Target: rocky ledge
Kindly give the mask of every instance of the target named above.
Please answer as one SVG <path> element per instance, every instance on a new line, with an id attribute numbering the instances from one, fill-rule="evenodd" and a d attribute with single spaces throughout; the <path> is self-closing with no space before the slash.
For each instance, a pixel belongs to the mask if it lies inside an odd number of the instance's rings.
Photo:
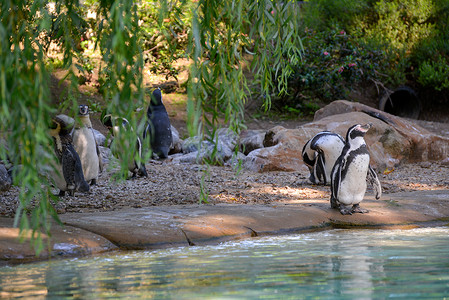
<path id="1" fill-rule="evenodd" d="M 0 264 L 9 264 L 56 257 L 80 256 L 120 249 L 153 249 L 177 246 L 189 246 L 216 243 L 234 239 L 249 238 L 257 236 L 297 233 L 306 231 L 356 227 L 361 228 L 404 226 L 445 225 L 449 222 L 449 194 L 447 190 L 438 190 L 416 191 L 388 194 L 377 201 L 368 196 L 362 203 L 363 207 L 369 209 L 370 213 L 343 216 L 336 210 L 332 210 L 327 199 L 300 200 L 271 205 L 237 205 L 231 204 L 159 206 L 148 208 L 129 208 L 113 211 L 85 213 L 67 213 L 60 216 L 64 226 L 53 225 L 52 230 L 52 237 L 47 249 L 37 257 L 26 240 L 30 238 L 26 234 L 22 237 L 26 242 L 20 244 L 18 229 L 13 228 L 13 218 L 0 218 Z"/>

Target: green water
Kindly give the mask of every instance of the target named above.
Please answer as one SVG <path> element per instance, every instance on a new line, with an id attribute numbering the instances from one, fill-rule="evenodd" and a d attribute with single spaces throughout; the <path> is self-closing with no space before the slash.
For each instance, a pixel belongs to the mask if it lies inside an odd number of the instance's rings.
<path id="1" fill-rule="evenodd" d="M 123 252 L 87 258 L 54 261 L 0 268 L 0 298 L 13 297 L 60 299 L 96 299 L 115 298 L 138 299 L 146 298 L 163 299 L 389 299 L 444 299 L 449 296 L 449 229 L 445 227 L 408 230 L 337 230 L 288 236 L 256 238 L 242 241 L 224 243 L 216 246 L 188 247 L 150 251 Z"/>

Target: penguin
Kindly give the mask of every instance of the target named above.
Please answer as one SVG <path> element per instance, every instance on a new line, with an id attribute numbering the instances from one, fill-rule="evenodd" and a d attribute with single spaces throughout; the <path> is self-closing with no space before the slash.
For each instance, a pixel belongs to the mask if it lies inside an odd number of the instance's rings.
<path id="1" fill-rule="evenodd" d="M 61 116 L 57 116 L 52 119 L 52 123 L 50 129 L 50 135 L 52 136 L 54 143 L 54 148 L 57 159 L 56 170 L 51 175 L 54 180 L 56 187 L 60 189 L 59 196 L 64 196 L 66 191 L 68 192 L 70 196 L 74 196 L 75 191 L 85 192 L 89 192 L 89 184 L 85 181 L 81 161 L 79 156 L 75 150 L 72 143 L 72 138 L 70 134 L 71 129 Z"/>
<path id="2" fill-rule="evenodd" d="M 317 134 L 308 141 L 304 146 L 302 150 L 302 157 L 304 162 L 307 166 L 309 168 L 310 174 L 309 180 L 314 184 L 322 183 L 325 185 L 330 183 L 330 177 L 332 169 L 345 144 L 344 139 L 338 134 L 328 131 L 324 131 Z"/>
<path id="3" fill-rule="evenodd" d="M 163 159 L 167 158 L 173 140 L 172 135 L 171 126 L 168 114 L 166 109 L 162 101 L 162 94 L 159 88 L 153 91 L 150 104 L 147 110 L 147 118 L 146 127 L 143 133 L 143 139 L 148 138 L 153 153 L 157 155 L 159 158 Z"/>
<path id="4" fill-rule="evenodd" d="M 99 174 L 103 169 L 103 165 L 99 147 L 94 134 L 89 114 L 89 107 L 86 105 L 79 105 L 79 111 L 78 115 L 81 123 L 76 126 L 72 132 L 73 144 L 76 151 L 80 157 L 84 176 L 86 181 L 91 183 L 89 185 L 95 185 L 97 181 Z"/>
<path id="5" fill-rule="evenodd" d="M 346 215 L 354 213 L 368 213 L 368 210 L 361 208 L 359 204 L 363 199 L 367 186 L 367 180 L 372 184 L 375 190 L 375 198 L 379 200 L 382 192 L 380 182 L 375 172 L 369 164 L 370 156 L 364 138 L 365 134 L 370 128 L 372 124 L 356 124 L 348 129 L 346 136 L 346 141 L 343 149 L 332 170 L 331 177 L 331 196 L 330 200 L 331 208 L 339 209 L 342 215 Z M 351 205 L 353 206 L 349 209 L 345 207 Z"/>
<path id="6" fill-rule="evenodd" d="M 131 158 L 128 164 L 128 169 L 132 174 L 132 179 L 136 178 L 138 176 L 136 175 L 148 177 L 145 165 L 142 161 L 142 143 L 139 137 L 136 134 L 136 144 L 134 150 L 131 154 Z M 126 118 L 114 117 L 108 114 L 103 117 L 102 122 L 109 130 L 113 136 L 117 137 L 122 133 L 130 129 L 132 133 L 133 132 L 132 128 Z M 120 158 L 125 149 L 119 149 L 120 145 L 116 145 L 113 140 L 110 148 L 112 152 L 116 157 Z M 140 159 L 139 163 L 135 158 L 137 154 Z M 132 150 L 132 147 L 129 147 L 125 150 Z"/>

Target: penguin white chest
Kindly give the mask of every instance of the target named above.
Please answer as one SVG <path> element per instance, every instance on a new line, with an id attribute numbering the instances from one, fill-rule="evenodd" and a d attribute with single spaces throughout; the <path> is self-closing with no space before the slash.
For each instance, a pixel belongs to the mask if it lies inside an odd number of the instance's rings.
<path id="1" fill-rule="evenodd" d="M 82 128 L 75 130 L 73 134 L 73 143 L 76 150 L 80 158 L 83 170 L 83 173 L 86 181 L 89 181 L 98 177 L 99 173 L 99 159 L 96 148 L 96 143 L 95 138 L 91 129 L 86 127 L 82 127 Z"/>
<path id="2" fill-rule="evenodd" d="M 359 154 L 354 157 L 347 167 L 345 176 L 342 178 L 337 198 L 339 202 L 345 205 L 352 205 L 360 203 L 363 199 L 367 186 L 366 180 L 369 164 L 369 154 Z"/>

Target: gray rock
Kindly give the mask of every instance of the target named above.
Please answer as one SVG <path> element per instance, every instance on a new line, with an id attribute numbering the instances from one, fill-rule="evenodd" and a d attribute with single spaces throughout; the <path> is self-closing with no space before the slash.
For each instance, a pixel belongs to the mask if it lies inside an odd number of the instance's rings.
<path id="1" fill-rule="evenodd" d="M 239 142 L 239 135 L 233 131 L 228 128 L 222 128 L 218 130 L 217 129 L 216 135 L 217 139 L 223 146 L 228 148 L 233 151 L 238 146 Z"/>
<path id="2" fill-rule="evenodd" d="M 95 129 L 93 129 L 94 135 L 97 142 L 99 146 L 105 146 L 106 138 L 102 133 Z"/>
<path id="3" fill-rule="evenodd" d="M 8 175 L 8 171 L 6 168 L 3 164 L 0 164 L 0 191 L 5 191 L 9 190 L 12 184 L 12 180 L 9 174 Z"/>
<path id="4" fill-rule="evenodd" d="M 178 156 L 174 158 L 174 162 L 185 163 L 204 163 L 206 160 L 214 164 L 223 164 L 234 155 L 234 150 L 238 143 L 238 137 L 235 133 L 231 132 L 226 129 L 219 129 L 216 134 L 216 138 L 213 142 L 204 140 L 197 136 L 185 139 L 182 143 L 182 151 L 185 155 L 185 157 Z"/>
<path id="5" fill-rule="evenodd" d="M 169 154 L 171 155 L 174 154 L 182 152 L 182 146 L 183 142 L 180 138 L 178 130 L 172 125 L 171 124 L 172 138 L 173 139 Z"/>
<path id="6" fill-rule="evenodd" d="M 207 148 L 214 145 L 211 142 L 203 140 L 200 137 L 196 136 L 194 137 L 190 137 L 186 139 L 182 142 L 182 153 L 187 154 L 189 153 L 198 151 L 198 150 L 203 148 Z"/>
<path id="7" fill-rule="evenodd" d="M 110 148 L 101 146 L 99 146 L 101 156 L 103 163 L 104 166 L 108 164 L 112 156 L 112 152 Z"/>
<path id="8" fill-rule="evenodd" d="M 237 152 L 237 154 L 234 153 L 231 158 L 226 161 L 225 166 L 238 167 L 236 166 L 242 165 L 242 167 L 246 158 L 246 157 L 247 156 L 240 152 Z"/>
<path id="9" fill-rule="evenodd" d="M 202 163 L 202 161 L 203 157 L 201 157 L 199 152 L 198 151 L 194 151 L 187 154 L 176 154 L 172 156 L 172 162 L 175 163 L 195 164 Z"/>
<path id="10" fill-rule="evenodd" d="M 243 154 L 247 155 L 252 151 L 256 149 L 264 148 L 264 144 L 263 144 L 266 132 L 263 130 L 246 130 L 248 131 L 243 131 L 240 136 L 240 143 L 239 148 L 242 153 L 243 151 Z"/>

